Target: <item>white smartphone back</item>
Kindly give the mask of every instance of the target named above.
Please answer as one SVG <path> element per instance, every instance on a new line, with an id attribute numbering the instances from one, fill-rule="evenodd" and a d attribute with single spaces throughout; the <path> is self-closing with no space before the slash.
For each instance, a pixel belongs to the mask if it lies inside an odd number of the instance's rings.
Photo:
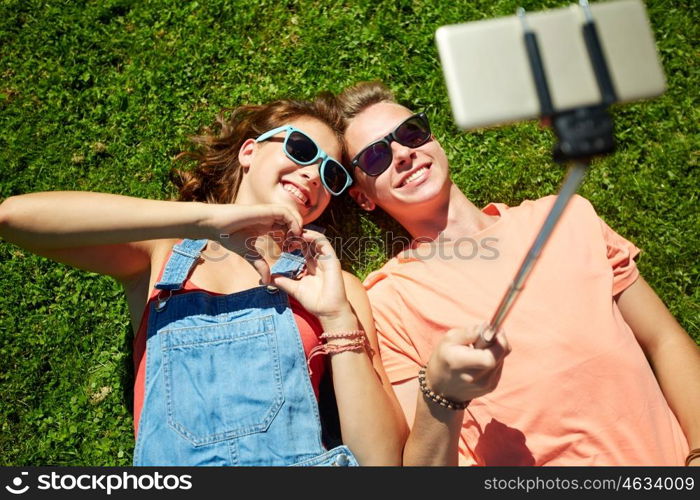
<path id="1" fill-rule="evenodd" d="M 523 38 L 524 32 L 521 20 L 516 16 L 439 27 L 436 33 L 436 40 L 453 113 L 457 125 L 465 129 L 478 128 L 535 118 L 540 115 L 540 107 Z M 664 92 L 666 84 L 644 5 L 640 0 L 619 0 L 589 5 L 619 102 L 624 102 L 657 96 Z M 536 35 L 555 111 L 597 104 L 602 100 L 581 31 L 585 18 L 582 8 L 577 5 L 546 11 L 526 13 L 527 23 Z"/>

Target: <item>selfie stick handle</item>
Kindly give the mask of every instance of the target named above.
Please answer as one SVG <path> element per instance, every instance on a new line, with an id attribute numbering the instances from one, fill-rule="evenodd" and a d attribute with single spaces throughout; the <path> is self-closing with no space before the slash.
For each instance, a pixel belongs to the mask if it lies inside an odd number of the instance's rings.
<path id="1" fill-rule="evenodd" d="M 491 334 L 495 334 L 501 326 L 517 297 L 524 287 L 526 281 L 545 244 L 571 198 L 575 194 L 583 180 L 589 163 L 581 161 L 573 161 L 569 168 L 567 176 L 555 203 L 546 218 L 531 247 L 525 257 L 514 279 L 500 303 L 488 326 Z M 490 340 L 487 336 L 486 340 Z"/>

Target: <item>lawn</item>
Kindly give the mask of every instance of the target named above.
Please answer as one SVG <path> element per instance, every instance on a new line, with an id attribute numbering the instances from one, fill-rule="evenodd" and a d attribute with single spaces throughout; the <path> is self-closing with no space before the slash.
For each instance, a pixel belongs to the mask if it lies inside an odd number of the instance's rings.
<path id="1" fill-rule="evenodd" d="M 434 31 L 441 25 L 512 14 L 519 4 L 531 11 L 568 4 L 563 1 L 468 0 L 254 1 L 224 0 L 178 1 L 67 1 L 1 0 L 0 15 L 0 201 L 12 195 L 47 190 L 88 190 L 167 200 L 176 194 L 168 179 L 173 156 L 187 146 L 187 137 L 211 122 L 220 108 L 290 96 L 309 97 L 320 90 L 338 91 L 359 80 L 380 79 L 387 83 L 402 101 L 429 113 L 434 133 L 446 147 L 455 181 L 479 207 L 493 200 L 513 204 L 556 192 L 565 172 L 548 159 L 553 136 L 534 122 L 463 134 L 454 126 L 434 41 Z M 5 242 L 0 244 L 0 465 L 130 465 L 133 445 L 131 406 L 131 331 L 126 303 L 120 286 L 110 278 L 73 269 L 35 256 Z M 610 226 L 644 250 L 638 262 L 642 273 L 695 340 L 700 342 L 700 219 L 698 209 L 698 124 L 700 15 L 691 1 L 651 0 L 646 2 L 668 83 L 668 91 L 658 99 L 613 108 L 619 150 L 610 157 L 595 162 L 581 190 Z M 362 277 L 382 263 L 387 254 L 378 246 L 343 261 L 345 267 Z M 377 238 L 386 227 L 382 220 L 348 217 L 342 230 Z"/>

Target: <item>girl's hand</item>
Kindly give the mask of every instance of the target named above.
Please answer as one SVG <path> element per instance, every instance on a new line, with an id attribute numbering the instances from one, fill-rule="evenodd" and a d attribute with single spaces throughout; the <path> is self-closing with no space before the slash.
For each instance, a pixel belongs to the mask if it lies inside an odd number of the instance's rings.
<path id="1" fill-rule="evenodd" d="M 449 330 L 434 348 L 426 369 L 426 382 L 433 391 L 453 401 L 460 402 L 470 400 L 488 393 L 494 390 L 500 378 L 504 359 L 509 354 L 511 349 L 503 331 L 499 330 L 494 338 L 494 342 L 488 346 L 481 348 L 475 347 L 479 338 L 479 326 L 471 329 L 463 328 Z"/>
<path id="2" fill-rule="evenodd" d="M 301 278 L 295 280 L 282 276 L 272 276 L 271 282 L 294 298 L 308 311 L 318 317 L 321 322 L 338 318 L 347 314 L 351 309 L 346 295 L 343 277 L 340 263 L 328 239 L 321 233 L 306 229 L 302 232 L 300 241 L 306 261 L 306 271 Z"/>
<path id="3" fill-rule="evenodd" d="M 283 205 L 268 204 L 248 205 L 224 204 L 212 204 L 208 216 L 202 223 L 205 235 L 208 239 L 219 242 L 224 247 L 242 256 L 252 264 L 261 275 L 263 283 L 269 283 L 270 277 L 270 270 L 268 265 L 256 248 L 255 244 L 258 237 L 269 234 L 274 234 L 281 238 L 301 235 L 303 222 L 299 213 Z"/>

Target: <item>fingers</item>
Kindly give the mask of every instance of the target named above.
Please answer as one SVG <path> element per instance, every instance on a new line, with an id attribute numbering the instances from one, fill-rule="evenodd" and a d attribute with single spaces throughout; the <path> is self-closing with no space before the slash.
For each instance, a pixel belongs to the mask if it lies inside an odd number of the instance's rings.
<path id="1" fill-rule="evenodd" d="M 301 235 L 302 240 L 307 244 L 314 254 L 320 256 L 335 257 L 335 251 L 327 238 L 322 233 L 308 229 L 304 229 Z"/>
<path id="2" fill-rule="evenodd" d="M 501 377 L 502 371 L 504 364 L 502 359 L 495 369 L 485 374 L 479 381 L 482 387 L 485 392 L 492 392 L 496 388 Z"/>
<path id="3" fill-rule="evenodd" d="M 481 353 L 490 361 L 492 359 L 497 363 L 501 362 L 510 352 L 510 345 L 509 345 L 503 330 L 500 330 L 493 339 L 492 343 L 484 347 L 478 347 L 477 345 L 481 337 L 474 346 L 477 353 Z"/>
<path id="4" fill-rule="evenodd" d="M 253 248 L 249 248 L 244 257 L 248 262 L 252 264 L 261 277 L 261 282 L 264 284 L 269 284 L 271 279 L 271 275 L 269 266 L 262 256 L 258 251 Z"/>
<path id="5" fill-rule="evenodd" d="M 298 288 L 298 282 L 292 279 L 285 276 L 279 275 L 272 275 L 271 278 L 271 284 L 279 288 L 290 296 L 295 297 L 295 294 Z"/>
<path id="6" fill-rule="evenodd" d="M 494 338 L 493 343 L 486 347 L 478 348 L 474 345 L 479 339 L 479 328 L 461 328 L 449 330 L 441 342 L 442 357 L 451 370 L 464 373 L 471 377 L 478 378 L 485 372 L 495 370 L 511 350 L 504 331 L 500 329 Z"/>
<path id="7" fill-rule="evenodd" d="M 456 328 L 448 331 L 441 342 L 446 343 L 462 345 L 464 346 L 471 345 L 478 339 L 478 330 L 474 328 Z"/>
<path id="8" fill-rule="evenodd" d="M 487 347 L 491 345 L 495 342 L 495 337 L 498 332 L 495 332 L 491 324 L 484 323 L 476 328 L 478 334 L 478 338 L 474 345 L 475 348 L 482 349 Z"/>
<path id="9" fill-rule="evenodd" d="M 304 229 L 300 237 L 295 237 L 288 240 L 286 246 L 287 251 L 297 248 L 300 248 L 306 260 L 306 266 L 308 274 L 315 275 L 319 267 L 323 269 L 328 269 L 328 266 L 334 266 L 341 267 L 333 248 L 329 241 L 322 233 L 308 229 Z"/>
<path id="10" fill-rule="evenodd" d="M 492 370 L 496 368 L 503 356 L 497 356 L 499 354 L 490 349 L 476 349 L 466 346 L 454 346 L 446 351 L 444 357 L 447 364 L 452 371 L 464 373 L 477 377 L 482 372 Z"/>
<path id="11" fill-rule="evenodd" d="M 505 357 L 510 353 L 512 349 L 508 341 L 504 330 L 500 329 L 494 338 L 494 343 L 491 347 L 495 349 L 498 352 L 502 353 L 501 357 Z"/>
<path id="12" fill-rule="evenodd" d="M 283 205 L 272 205 L 271 208 L 274 219 L 271 225 L 272 230 L 283 230 L 287 235 L 298 236 L 302 233 L 303 220 L 300 214 Z"/>
<path id="13" fill-rule="evenodd" d="M 457 401 L 472 399 L 488 393 L 495 389 L 501 376 L 505 358 L 510 352 L 510 346 L 503 331 L 499 330 L 494 337 L 491 344 L 478 347 L 481 329 L 480 328 L 460 328 L 449 330 L 436 346 L 428 363 L 429 378 L 435 385 L 435 389 L 448 397 Z"/>

